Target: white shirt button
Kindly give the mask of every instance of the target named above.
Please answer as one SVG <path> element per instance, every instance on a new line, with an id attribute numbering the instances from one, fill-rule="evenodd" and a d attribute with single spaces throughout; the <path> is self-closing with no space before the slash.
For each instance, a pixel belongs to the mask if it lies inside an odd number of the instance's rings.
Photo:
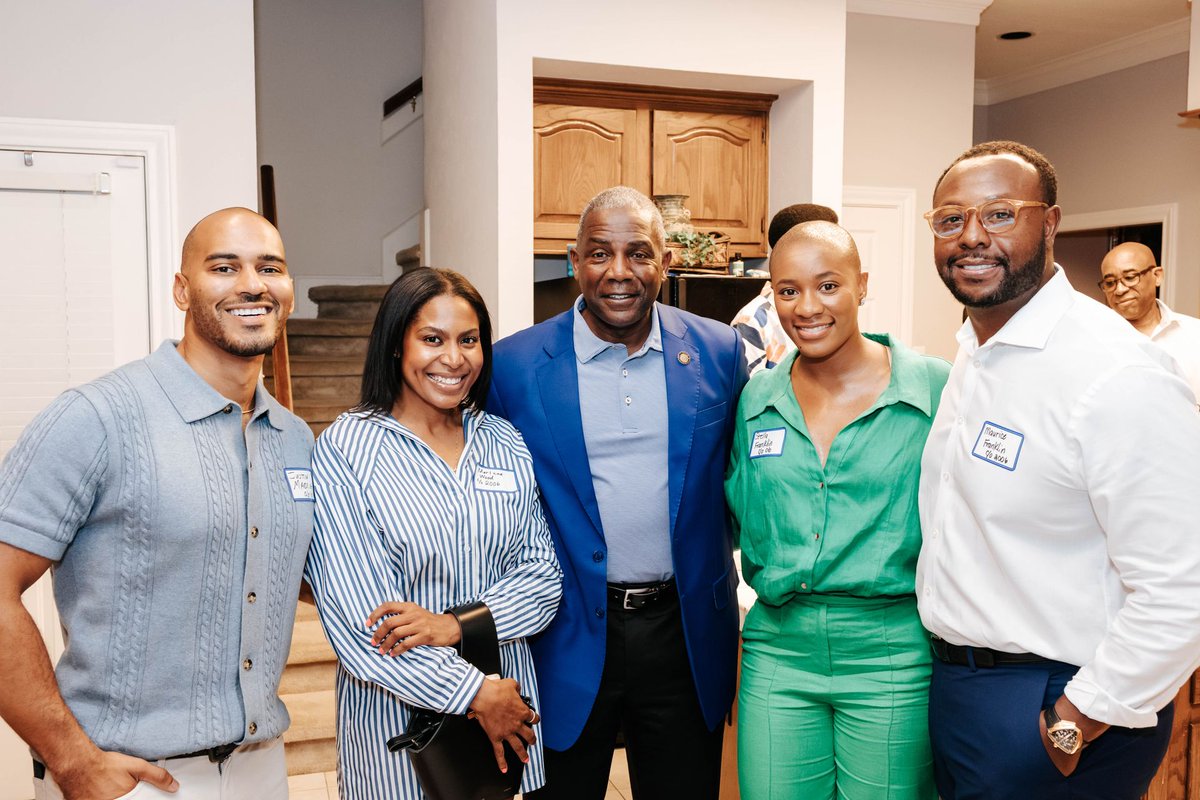
<path id="1" fill-rule="evenodd" d="M 931 596 L 933 592 L 931 587 L 925 587 L 924 590 L 924 595 L 927 597 Z"/>
<path id="2" fill-rule="evenodd" d="M 626 396 L 624 400 L 625 404 L 628 406 L 632 403 L 631 398 L 632 397 Z"/>
<path id="3" fill-rule="evenodd" d="M 628 377 L 628 370 L 626 369 L 622 369 L 622 377 Z"/>
<path id="4" fill-rule="evenodd" d="M 972 362 L 974 367 L 976 368 L 980 368 L 982 366 L 982 362 L 977 359 Z"/>
<path id="5" fill-rule="evenodd" d="M 946 472 L 943 472 L 941 476 L 943 482 L 949 482 L 950 478 L 950 473 Z"/>

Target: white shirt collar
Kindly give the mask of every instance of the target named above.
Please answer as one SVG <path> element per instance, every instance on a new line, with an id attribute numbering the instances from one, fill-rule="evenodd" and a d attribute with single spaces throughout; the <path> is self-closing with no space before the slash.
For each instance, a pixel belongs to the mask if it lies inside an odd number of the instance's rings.
<path id="1" fill-rule="evenodd" d="M 1050 335 L 1062 317 L 1075 301 L 1075 292 L 1061 266 L 1054 264 L 1055 273 L 1005 324 L 984 346 L 1003 344 L 1043 350 Z M 961 346 L 972 352 L 980 347 L 972 321 L 968 318 L 956 334 L 956 338 Z"/>
<path id="2" fill-rule="evenodd" d="M 1160 321 L 1149 335 L 1152 340 L 1168 329 L 1179 324 L 1175 314 L 1162 300 L 1155 300 L 1160 314 Z"/>

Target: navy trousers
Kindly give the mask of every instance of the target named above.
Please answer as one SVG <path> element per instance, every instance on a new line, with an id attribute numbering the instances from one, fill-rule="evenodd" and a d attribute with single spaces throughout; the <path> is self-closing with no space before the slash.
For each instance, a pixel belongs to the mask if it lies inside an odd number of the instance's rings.
<path id="1" fill-rule="evenodd" d="M 1058 661 L 979 668 L 947 664 L 934 659 L 929 710 L 936 786 L 942 800 L 1045 800 L 1065 798 L 1072 800 L 1136 800 L 1145 792 L 1168 748 L 1173 714 L 1171 704 L 1159 712 L 1157 727 L 1136 729 L 1112 727 L 1083 750 L 1076 770 L 1069 778 L 1061 775 L 1045 751 L 1038 725 L 1038 712 L 1054 703 L 1078 668 Z"/>

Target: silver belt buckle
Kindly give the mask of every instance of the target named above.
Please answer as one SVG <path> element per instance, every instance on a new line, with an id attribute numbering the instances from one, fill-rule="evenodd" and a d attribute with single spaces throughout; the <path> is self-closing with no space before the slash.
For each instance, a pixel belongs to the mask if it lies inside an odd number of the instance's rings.
<path id="1" fill-rule="evenodd" d="M 645 596 L 653 593 L 652 589 L 626 589 L 624 592 L 623 605 L 622 603 L 623 610 L 637 610 L 639 609 L 631 604 L 631 598 Z"/>

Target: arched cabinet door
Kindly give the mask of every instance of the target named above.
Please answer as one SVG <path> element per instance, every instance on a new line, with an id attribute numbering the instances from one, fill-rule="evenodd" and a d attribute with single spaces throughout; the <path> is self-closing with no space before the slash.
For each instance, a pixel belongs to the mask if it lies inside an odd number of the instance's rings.
<path id="1" fill-rule="evenodd" d="M 564 243 L 574 241 L 581 212 L 589 200 L 602 189 L 617 185 L 627 185 L 649 194 L 649 114 L 633 109 L 600 108 L 536 102 L 534 106 L 534 234 L 536 251 L 561 253 Z"/>
<path id="2" fill-rule="evenodd" d="M 731 237 L 729 252 L 739 251 L 748 256 L 765 255 L 765 239 L 767 192 L 767 118 L 765 114 L 706 113 L 694 111 L 654 110 L 653 115 L 653 194 L 687 194 L 692 224 L 700 231 L 719 231 Z"/>

